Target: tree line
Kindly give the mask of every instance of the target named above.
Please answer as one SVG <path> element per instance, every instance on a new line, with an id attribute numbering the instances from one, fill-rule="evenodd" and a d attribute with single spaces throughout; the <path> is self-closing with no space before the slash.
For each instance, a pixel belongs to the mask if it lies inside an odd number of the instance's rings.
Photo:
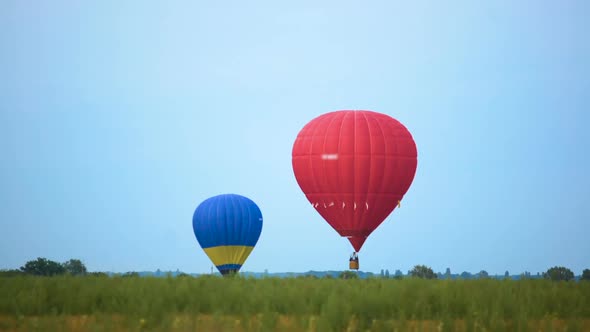
<path id="1" fill-rule="evenodd" d="M 35 260 L 27 261 L 23 266 L 18 269 L 8 270 L 0 270 L 0 276 L 15 276 L 22 275 L 45 276 L 67 275 L 80 276 L 88 275 L 101 276 L 108 276 L 103 272 L 88 272 L 86 267 L 82 261 L 78 259 L 71 259 L 63 263 L 56 262 L 45 258 L 40 257 Z M 448 267 L 445 274 L 436 273 L 429 267 L 425 265 L 417 265 L 408 272 L 407 276 L 418 278 L 431 279 L 451 279 L 450 269 Z M 546 272 L 544 272 L 536 277 L 557 281 L 568 281 L 576 279 L 572 270 L 562 266 L 557 266 L 549 268 Z M 462 279 L 484 279 L 490 277 L 487 271 L 483 270 L 474 275 L 465 271 L 458 276 Z M 345 279 L 354 279 L 358 278 L 358 273 L 351 271 L 343 271 L 338 277 Z M 579 280 L 590 280 L 590 269 L 584 269 Z M 128 272 L 121 275 L 125 277 L 136 277 L 140 275 L 136 272 Z M 381 277 L 390 278 L 389 270 L 381 270 Z M 528 271 L 520 275 L 521 279 L 527 279 L 532 277 Z M 393 276 L 393 278 L 402 278 L 403 274 L 398 269 Z M 507 270 L 503 278 L 510 278 Z"/>
<path id="2" fill-rule="evenodd" d="M 539 276 L 540 278 L 558 281 L 568 281 L 576 279 L 573 271 L 568 268 L 561 266 L 555 266 L 550 268 Z M 448 267 L 444 275 L 435 273 L 430 267 L 423 265 L 416 265 L 413 269 L 408 272 L 408 276 L 429 279 L 437 279 L 441 276 L 446 279 L 450 278 L 451 274 Z M 473 278 L 482 279 L 489 278 L 489 274 L 484 270 L 474 275 L 467 272 L 461 273 L 460 277 L 463 279 L 469 279 Z M 584 269 L 580 278 L 580 280 L 590 280 L 590 269 Z M 525 272 L 519 276 L 522 279 L 528 279 L 532 277 L 529 272 Z M 504 278 L 509 278 L 510 276 L 507 270 L 504 275 Z M 384 274 L 388 276 L 388 273 Z"/>
<path id="3" fill-rule="evenodd" d="M 89 273 L 86 267 L 82 261 L 78 259 L 71 259 L 63 263 L 56 262 L 45 258 L 40 257 L 35 260 L 28 261 L 22 266 L 19 269 L 5 270 L 0 271 L 0 276 L 15 276 L 22 275 L 45 276 L 50 276 L 63 275 L 67 274 L 77 276 L 81 276 L 89 274 L 93 275 L 97 274 L 106 274 L 98 272 Z"/>

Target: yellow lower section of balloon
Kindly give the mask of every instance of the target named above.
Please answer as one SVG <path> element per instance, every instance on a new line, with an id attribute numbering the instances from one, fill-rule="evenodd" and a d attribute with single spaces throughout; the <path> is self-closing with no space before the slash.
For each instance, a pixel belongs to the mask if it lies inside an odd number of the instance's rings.
<path id="1" fill-rule="evenodd" d="M 204 250 L 213 263 L 217 266 L 228 264 L 237 264 L 242 265 L 250 254 L 254 247 L 250 246 L 218 246 L 214 247 L 205 248 Z"/>

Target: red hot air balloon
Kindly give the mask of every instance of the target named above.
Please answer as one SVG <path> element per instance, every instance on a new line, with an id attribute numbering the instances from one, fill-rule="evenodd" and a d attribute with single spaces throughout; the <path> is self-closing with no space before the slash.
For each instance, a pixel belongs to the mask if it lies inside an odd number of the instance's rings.
<path id="1" fill-rule="evenodd" d="M 400 203 L 411 184 L 415 175 L 417 164 L 417 152 L 415 143 L 410 133 L 404 125 L 387 115 L 371 111 L 359 111 L 343 110 L 323 114 L 309 122 L 299 133 L 293 146 L 292 155 L 292 165 L 297 182 L 312 205 L 327 222 L 343 237 L 347 237 L 356 252 L 360 250 L 366 239 Z"/>

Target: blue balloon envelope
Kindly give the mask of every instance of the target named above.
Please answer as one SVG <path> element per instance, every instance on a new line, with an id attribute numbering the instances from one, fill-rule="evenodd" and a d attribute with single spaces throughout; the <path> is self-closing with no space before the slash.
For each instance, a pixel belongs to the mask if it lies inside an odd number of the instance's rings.
<path id="1" fill-rule="evenodd" d="M 223 194 L 206 199 L 196 209 L 193 216 L 193 228 L 197 241 L 222 275 L 238 272 L 252 251 L 260 236 L 263 222 L 262 214 L 258 206 L 249 198 L 235 194 Z"/>

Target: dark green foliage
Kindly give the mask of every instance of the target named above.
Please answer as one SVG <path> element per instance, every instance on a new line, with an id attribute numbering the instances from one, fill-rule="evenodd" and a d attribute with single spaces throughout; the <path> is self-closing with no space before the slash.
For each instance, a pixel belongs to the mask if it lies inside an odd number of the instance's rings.
<path id="1" fill-rule="evenodd" d="M 415 277 L 429 279 L 436 279 L 437 275 L 435 274 L 431 268 L 424 265 L 417 265 L 408 273 L 413 277 Z"/>
<path id="2" fill-rule="evenodd" d="M 548 270 L 544 275 L 545 278 L 548 279 L 555 281 L 568 281 L 574 279 L 574 274 L 570 269 L 563 267 L 556 267 L 558 266 L 548 269 Z"/>
<path id="3" fill-rule="evenodd" d="M 584 269 L 581 277 L 580 280 L 585 280 L 590 281 L 590 269 Z"/>
<path id="4" fill-rule="evenodd" d="M 27 263 L 19 269 L 26 274 L 40 276 L 51 276 L 58 275 L 66 273 L 66 270 L 63 265 L 57 262 L 49 260 L 45 258 L 37 258 L 37 260 L 25 262 Z"/>
<path id="5" fill-rule="evenodd" d="M 35 260 L 26 262 L 25 265 L 20 268 L 20 271 L 24 274 L 39 276 L 53 276 L 67 273 L 78 276 L 87 274 L 87 269 L 80 259 L 71 259 L 62 264 L 48 259 L 39 257 Z"/>
<path id="6" fill-rule="evenodd" d="M 84 264 L 80 260 L 76 259 L 70 259 L 70 260 L 64 263 L 63 266 L 65 268 L 66 272 L 72 275 L 84 275 L 88 272 Z"/>

